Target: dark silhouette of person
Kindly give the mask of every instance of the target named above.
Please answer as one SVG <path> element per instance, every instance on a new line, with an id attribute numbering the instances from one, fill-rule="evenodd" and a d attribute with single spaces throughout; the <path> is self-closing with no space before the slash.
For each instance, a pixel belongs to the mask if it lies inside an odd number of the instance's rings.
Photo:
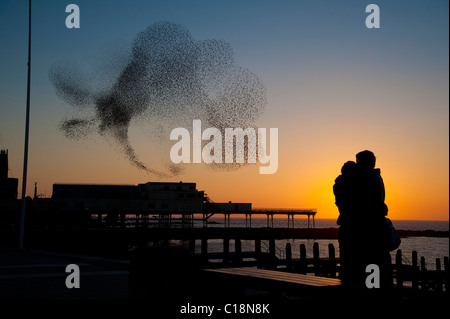
<path id="1" fill-rule="evenodd" d="M 355 190 L 357 174 L 358 174 L 357 168 L 357 164 L 353 161 L 348 161 L 342 166 L 341 170 L 341 174 L 336 178 L 335 183 L 333 187 L 333 191 L 335 195 L 336 203 L 340 213 L 337 222 L 338 225 L 342 225 L 345 224 L 345 219 L 351 215 L 352 200 Z"/>
<path id="2" fill-rule="evenodd" d="M 369 264 L 375 264 L 379 266 L 382 285 L 385 287 L 387 278 L 383 278 L 390 256 L 384 237 L 385 233 L 385 219 L 388 209 L 385 203 L 385 188 L 380 169 L 375 169 L 376 158 L 372 152 L 366 150 L 356 154 L 356 162 L 346 162 L 341 169 L 341 174 L 336 178 L 333 190 L 340 215 L 337 221 L 339 227 L 339 241 L 341 265 L 341 278 L 347 283 L 365 285 L 365 280 L 368 274 L 364 271 Z"/>

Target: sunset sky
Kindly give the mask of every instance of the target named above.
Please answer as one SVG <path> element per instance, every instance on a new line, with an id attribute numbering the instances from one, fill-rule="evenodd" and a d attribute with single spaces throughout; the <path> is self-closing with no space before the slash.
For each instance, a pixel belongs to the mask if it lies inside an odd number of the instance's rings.
<path id="1" fill-rule="evenodd" d="M 264 1 L 259 0 L 195 1 L 169 0 L 153 1 L 92 1 L 76 0 L 72 2 L 35 0 L 33 4 L 30 140 L 27 195 L 33 195 L 34 182 L 38 182 L 38 193 L 50 197 L 53 183 L 135 184 L 151 181 L 177 181 L 194 182 L 215 201 L 251 202 L 253 207 L 294 208 L 317 208 L 317 218 L 338 218 L 331 187 L 343 163 L 354 159 L 357 152 L 368 149 L 374 152 L 386 186 L 386 200 L 390 219 L 428 220 L 449 220 L 449 4 L 448 0 L 422 1 Z M 232 46 L 237 64 L 257 75 L 267 88 L 267 107 L 255 124 L 261 128 L 279 128 L 278 171 L 271 175 L 259 175 L 259 164 L 229 171 L 211 169 L 207 164 L 187 164 L 183 173 L 173 178 L 160 179 L 133 166 L 122 154 L 114 138 L 96 132 L 78 140 L 68 139 L 58 127 L 61 122 L 81 112 L 58 97 L 48 77 L 51 66 L 60 61 L 76 62 L 94 73 L 97 66 L 128 51 L 136 35 L 159 20 L 182 24 L 196 40 L 215 39 L 224 40 Z M 21 190 L 26 104 L 28 1 L 0 1 L 0 149 L 9 149 L 10 177 L 19 178 L 19 195 Z M 163 170 L 169 158 L 171 126 L 160 130 L 155 123 L 165 123 L 164 119 L 144 118 L 132 122 L 129 133 L 130 141 L 141 161 L 151 167 Z M 366 29 L 366 4 L 375 3 L 380 7 L 381 29 Z M 81 10 L 79 29 L 68 29 L 65 24 L 66 16 L 65 7 L 75 2 Z M 161 146 L 157 139 L 167 139 Z"/>

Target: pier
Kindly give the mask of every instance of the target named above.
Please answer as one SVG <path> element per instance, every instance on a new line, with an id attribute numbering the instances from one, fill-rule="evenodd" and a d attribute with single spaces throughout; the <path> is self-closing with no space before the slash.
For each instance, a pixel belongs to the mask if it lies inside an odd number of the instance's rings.
<path id="1" fill-rule="evenodd" d="M 257 209 L 230 211 L 221 210 L 217 211 L 206 210 L 202 213 L 194 212 L 186 212 L 180 213 L 175 211 L 173 212 L 151 213 L 141 211 L 124 213 L 114 212 L 108 211 L 90 212 L 90 219 L 94 222 L 111 226 L 132 227 L 147 227 L 178 228 L 193 228 L 199 225 L 207 228 L 211 217 L 216 216 L 223 216 L 223 227 L 230 228 L 232 219 L 236 217 L 245 217 L 245 228 L 252 228 L 252 217 L 256 216 L 262 220 L 261 216 L 265 217 L 267 228 L 274 228 L 274 218 L 281 217 L 287 217 L 287 229 L 295 229 L 295 216 L 306 216 L 307 223 L 305 228 L 310 229 L 315 229 L 315 216 L 318 212 L 314 209 L 286 209 L 263 208 Z"/>
<path id="2" fill-rule="evenodd" d="M 36 195 L 31 201 L 29 208 L 33 211 L 36 221 L 46 223 L 45 227 L 68 225 L 80 227 L 163 228 L 192 228 L 209 227 L 211 223 L 211 217 L 218 217 L 223 219 L 223 227 L 228 228 L 233 227 L 232 222 L 233 218 L 240 217 L 245 220 L 242 227 L 253 228 L 256 217 L 259 222 L 264 218 L 266 228 L 275 228 L 274 220 L 280 217 L 287 218 L 287 229 L 296 229 L 296 218 L 301 217 L 307 223 L 301 228 L 314 229 L 317 210 L 313 208 L 253 208 L 252 203 L 220 202 L 214 202 L 203 190 L 197 190 L 196 183 L 174 182 L 149 182 L 144 184 L 132 185 L 117 185 L 53 184 L 52 198 L 41 198 Z M 17 200 L 11 200 L 8 204 L 8 212 L 3 218 L 13 220 L 12 216 L 17 205 Z"/>

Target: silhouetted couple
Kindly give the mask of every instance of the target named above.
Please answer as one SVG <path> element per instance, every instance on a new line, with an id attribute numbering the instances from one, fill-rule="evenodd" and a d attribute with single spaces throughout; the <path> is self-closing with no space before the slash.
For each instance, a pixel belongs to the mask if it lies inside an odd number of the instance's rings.
<path id="1" fill-rule="evenodd" d="M 341 170 L 341 174 L 336 179 L 333 188 L 337 206 L 340 214 L 337 223 L 340 227 L 339 234 L 340 255 L 342 270 L 342 279 L 347 283 L 364 285 L 367 276 L 366 269 L 367 265 L 372 264 L 379 265 L 381 272 L 380 279 L 383 286 L 390 279 L 385 276 L 386 266 L 390 259 L 389 250 L 384 239 L 386 227 L 385 217 L 388 209 L 385 203 L 385 188 L 379 169 L 375 169 L 376 158 L 372 152 L 367 150 L 356 154 L 356 163 L 352 161 L 345 162 Z"/>

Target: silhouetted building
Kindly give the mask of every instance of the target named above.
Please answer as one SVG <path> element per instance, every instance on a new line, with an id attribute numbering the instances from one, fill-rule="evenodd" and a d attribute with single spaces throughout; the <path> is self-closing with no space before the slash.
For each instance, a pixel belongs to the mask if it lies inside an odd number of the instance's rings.
<path id="1" fill-rule="evenodd" d="M 8 162 L 8 150 L 1 150 L 0 153 L 0 199 L 11 199 L 16 200 L 18 195 L 18 178 L 8 178 L 8 169 L 9 171 Z"/>
<path id="2" fill-rule="evenodd" d="M 223 213 L 236 212 L 240 212 L 244 213 L 253 211 L 252 210 L 252 204 L 250 203 L 232 203 L 231 201 L 227 203 L 205 203 L 204 206 L 204 210 L 205 212 L 214 213 Z"/>
<path id="3" fill-rule="evenodd" d="M 94 185 L 72 184 L 53 184 L 52 204 L 62 211 L 87 210 L 93 213 L 99 212 L 142 213 L 150 214 L 155 213 L 181 213 L 185 212 L 196 213 L 201 213 L 205 197 L 203 191 L 197 191 L 195 183 L 171 182 L 147 182 L 149 183 L 134 185 Z"/>

